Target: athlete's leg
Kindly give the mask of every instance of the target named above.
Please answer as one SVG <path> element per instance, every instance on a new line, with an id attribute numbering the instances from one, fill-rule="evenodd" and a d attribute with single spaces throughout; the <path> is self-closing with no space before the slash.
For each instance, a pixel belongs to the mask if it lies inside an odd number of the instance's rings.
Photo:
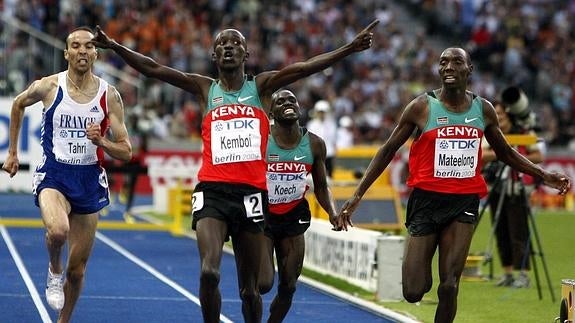
<path id="1" fill-rule="evenodd" d="M 62 273 L 63 269 L 61 259 L 61 251 L 68 238 L 70 227 L 68 216 L 71 210 L 71 206 L 62 193 L 52 188 L 46 188 L 41 190 L 38 199 L 42 217 L 46 231 L 46 245 L 48 250 L 50 271 L 56 274 Z"/>
<path id="2" fill-rule="evenodd" d="M 223 221 L 210 217 L 206 217 L 198 220 L 196 227 L 196 234 L 201 263 L 200 284 L 200 299 L 204 323 L 219 322 L 219 318 L 221 309 L 221 295 L 219 290 L 220 272 L 220 267 L 223 250 L 222 250 L 227 232 L 227 224 Z"/>
<path id="3" fill-rule="evenodd" d="M 86 214 L 76 214 L 72 213 L 69 218 L 70 223 L 69 240 L 69 246 L 68 259 L 66 271 L 66 278 L 64 286 L 65 300 L 64 306 L 59 316 L 58 323 L 69 323 L 72 312 L 79 297 L 83 286 L 86 267 L 89 258 L 93 247 L 98 220 L 98 213 Z"/>
<path id="4" fill-rule="evenodd" d="M 303 233 L 296 236 L 285 238 L 280 241 L 276 247 L 276 254 L 278 266 L 278 292 L 273 301 L 270 307 L 270 316 L 267 322 L 269 323 L 282 322 L 291 307 L 293 296 L 296 290 L 296 284 L 302 270 L 305 251 L 305 239 Z"/>
<path id="5" fill-rule="evenodd" d="M 245 231 L 241 231 L 233 236 L 233 246 L 237 268 L 240 297 L 242 301 L 242 311 L 245 323 L 249 323 L 253 322 L 260 323 L 262 318 L 262 299 L 259 290 L 259 275 L 263 258 L 268 256 L 262 247 L 267 238 L 263 232 L 253 233 Z"/>
<path id="6" fill-rule="evenodd" d="M 409 236 L 406 240 L 404 255 L 404 259 L 402 265 L 402 285 L 404 298 L 409 302 L 414 303 L 420 301 L 425 293 L 426 293 L 432 288 L 432 275 L 431 264 L 437 245 L 437 234 L 431 234 L 423 236 Z"/>
<path id="7" fill-rule="evenodd" d="M 260 272 L 258 278 L 258 286 L 260 294 L 264 294 L 270 291 L 273 286 L 275 275 L 275 270 L 273 257 L 274 249 L 274 241 L 270 237 L 266 236 L 264 240 L 264 243 L 261 247 L 263 250 L 264 255 L 261 262 L 260 268 Z"/>
<path id="8" fill-rule="evenodd" d="M 435 317 L 435 322 L 453 322 L 457 309 L 457 299 L 460 277 L 464 268 L 468 253 L 474 229 L 474 225 L 469 223 L 464 223 L 454 220 L 441 233 L 439 244 L 439 274 L 440 282 L 437 290 L 439 301 Z"/>

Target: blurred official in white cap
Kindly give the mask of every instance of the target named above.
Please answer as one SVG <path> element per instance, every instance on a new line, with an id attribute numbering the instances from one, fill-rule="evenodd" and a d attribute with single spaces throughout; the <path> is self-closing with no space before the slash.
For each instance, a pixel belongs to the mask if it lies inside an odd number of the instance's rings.
<path id="1" fill-rule="evenodd" d="M 336 149 L 348 148 L 354 145 L 353 121 L 351 117 L 347 115 L 343 115 L 339 121 L 339 125 L 337 129 L 336 144 Z"/>
<path id="2" fill-rule="evenodd" d="M 333 171 L 333 165 L 336 152 L 337 124 L 331 112 L 331 106 L 329 102 L 325 100 L 320 100 L 315 103 L 313 111 L 312 119 L 308 122 L 306 126 L 308 130 L 323 139 L 326 145 L 326 165 L 327 175 L 331 178 Z"/>

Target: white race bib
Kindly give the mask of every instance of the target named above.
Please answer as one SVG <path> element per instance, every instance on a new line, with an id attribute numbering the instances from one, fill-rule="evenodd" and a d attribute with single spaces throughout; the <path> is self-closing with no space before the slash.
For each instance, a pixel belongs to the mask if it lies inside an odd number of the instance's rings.
<path id="1" fill-rule="evenodd" d="M 244 196 L 244 205 L 247 217 L 249 218 L 258 217 L 262 217 L 264 216 L 263 207 L 262 194 L 260 193 L 257 193 L 253 194 Z"/>
<path id="2" fill-rule="evenodd" d="M 452 139 L 447 139 L 436 139 L 434 163 L 434 177 L 439 178 L 469 178 L 475 176 L 477 167 L 480 145 L 480 138 Z"/>
<path id="3" fill-rule="evenodd" d="M 261 147 L 260 120 L 256 118 L 237 118 L 229 120 L 217 120 L 212 122 L 211 127 L 211 139 L 212 161 L 214 165 L 258 160 L 262 160 Z"/>

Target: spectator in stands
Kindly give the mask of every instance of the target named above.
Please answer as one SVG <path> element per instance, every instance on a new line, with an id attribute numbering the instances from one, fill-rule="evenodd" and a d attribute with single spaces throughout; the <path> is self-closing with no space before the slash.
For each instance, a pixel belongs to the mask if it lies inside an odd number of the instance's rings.
<path id="1" fill-rule="evenodd" d="M 269 194 L 269 212 L 266 217 L 266 230 L 268 254 L 271 259 L 275 249 L 279 279 L 277 292 L 270 307 L 270 315 L 267 322 L 282 322 L 290 309 L 298 278 L 302 271 L 305 252 L 305 242 L 304 233 L 310 227 L 311 213 L 305 194 L 309 187 L 307 176 L 311 174 L 315 196 L 319 204 L 327 213 L 334 230 L 340 230 L 342 226 L 337 220 L 334 201 L 327 183 L 325 162 L 326 148 L 324 141 L 317 135 L 299 125 L 301 110 L 296 97 L 290 90 L 278 90 L 271 98 L 270 117 L 274 120 L 268 145 L 267 158 L 267 182 Z M 264 262 L 259 287 L 265 291 L 272 287 L 274 275 L 273 267 Z M 287 176 L 293 176 L 293 180 L 285 181 Z"/>
<path id="2" fill-rule="evenodd" d="M 381 0 L 371 0 L 349 4 L 344 0 L 333 0 L 327 8 L 322 1 L 312 0 L 304 2 L 291 0 L 274 3 L 259 12 L 253 4 L 247 10 L 241 9 L 247 4 L 235 5 L 233 1 L 190 2 L 176 0 L 159 3 L 155 1 L 138 1 L 129 6 L 118 6 L 117 1 L 104 1 L 86 0 L 81 2 L 61 1 L 58 6 L 51 1 L 44 1 L 41 6 L 30 6 L 27 1 L 5 1 L 4 16 L 9 17 L 16 16 L 26 21 L 30 10 L 38 10 L 32 15 L 44 15 L 42 30 L 54 36 L 68 32 L 81 21 L 97 20 L 106 23 L 105 29 L 110 37 L 133 49 L 138 48 L 139 40 L 136 32 L 150 14 L 162 17 L 162 36 L 154 53 L 158 61 L 180 70 L 192 70 L 199 74 L 214 75 L 215 71 L 210 63 L 209 49 L 217 28 L 231 20 L 238 29 L 250 31 L 250 59 L 246 64 L 246 71 L 256 73 L 303 59 L 340 46 L 342 39 L 351 40 L 354 28 L 372 14 L 385 18 L 385 29 L 381 23 L 372 49 L 342 62 L 318 76 L 321 86 L 311 78 L 291 86 L 303 106 L 309 106 L 308 102 L 317 100 L 317 91 L 332 103 L 336 117 L 340 118 L 344 113 L 352 115 L 358 129 L 362 124 L 357 114 L 371 95 L 360 90 L 366 88 L 387 88 L 381 76 L 372 79 L 369 72 L 383 64 L 390 73 L 405 75 L 393 75 L 393 86 L 402 89 L 418 82 L 417 88 L 431 88 L 435 76 L 428 71 L 433 71 L 436 54 L 428 52 L 437 48 L 437 43 L 446 40 L 466 43 L 472 39 L 452 38 L 462 27 L 464 21 L 458 18 L 458 8 L 450 1 L 400 1 L 395 5 L 381 6 Z M 550 81 L 538 81 L 542 76 L 554 80 L 559 79 L 555 74 L 549 75 L 552 65 L 570 77 L 566 84 L 574 84 L 575 71 L 570 56 L 573 39 L 574 6 L 568 1 L 561 1 L 554 7 L 545 2 L 519 1 L 475 1 L 474 31 L 485 24 L 492 36 L 484 47 L 483 63 L 473 57 L 477 72 L 483 64 L 490 71 L 494 76 L 489 87 L 513 83 L 521 86 L 532 95 L 537 105 L 550 101 Z M 38 77 L 59 69 L 58 60 L 52 61 L 46 54 L 53 51 L 52 45 L 27 37 L 24 46 L 26 58 L 24 62 L 42 62 L 46 73 L 38 72 L 34 64 L 24 64 L 11 77 L 5 88 L 0 85 L 0 95 L 15 96 L 13 79 L 27 84 Z M 516 82 L 504 76 L 503 58 L 510 45 L 517 42 L 517 36 L 524 40 L 525 47 L 519 58 L 519 71 L 509 74 Z M 177 112 L 187 98 L 185 93 L 174 88 L 162 87 L 163 102 L 169 114 Z M 132 72 L 117 55 L 103 55 L 98 58 L 128 73 Z M 400 102 L 395 102 L 397 97 L 388 91 L 382 95 L 391 108 L 402 107 L 410 101 L 402 93 Z M 414 9 L 412 20 L 395 19 L 401 15 L 397 5 L 409 6 Z M 426 22 L 421 19 L 429 19 L 430 29 L 428 34 L 412 34 L 419 24 Z M 15 39 L 17 33 L 7 25 L 0 32 L 0 39 Z M 550 144 L 554 146 L 565 146 L 575 136 L 570 132 L 563 138 Z M 358 134 L 357 143 L 367 143 L 381 140 Z M 126 87 L 118 87 L 127 107 L 131 107 Z M 140 98 L 149 96 L 148 85 L 143 85 L 138 91 Z M 101 70 L 113 82 L 117 75 Z M 573 127 L 575 118 L 570 118 L 565 122 L 568 127 Z M 0 79 L 8 79 L 7 73 L 0 68 Z M 432 32 L 442 37 L 429 41 Z M 477 90 L 473 84 L 481 81 L 473 78 L 471 90 Z M 482 92 L 476 93 L 487 98 L 494 97 Z M 324 37 L 328 29 L 334 37 Z M 575 109 L 575 102 L 571 101 L 569 109 Z M 340 98 L 344 100 L 345 106 L 340 105 Z M 427 75 L 421 80 L 422 70 Z M 384 106 L 384 116 L 389 113 Z"/>
<path id="3" fill-rule="evenodd" d="M 204 322 L 219 322 L 221 303 L 219 288 L 219 269 L 225 241 L 231 236 L 236 260 L 243 313 L 245 322 L 261 322 L 262 302 L 258 287 L 259 269 L 265 255 L 263 227 L 264 216 L 267 210 L 266 162 L 265 158 L 269 132 L 268 110 L 273 92 L 286 85 L 325 69 L 351 54 L 371 48 L 373 35 L 372 31 L 379 21 L 375 20 L 346 44 L 330 52 L 318 55 L 303 62 L 298 62 L 287 66 L 278 71 L 266 71 L 254 76 L 245 73 L 245 64 L 249 57 L 247 42 L 242 33 L 235 29 L 225 29 L 217 34 L 213 47 L 212 59 L 217 67 L 218 79 L 194 73 L 186 73 L 161 64 L 110 39 L 98 26 L 94 43 L 99 47 L 112 49 L 131 66 L 148 77 L 159 79 L 189 92 L 195 96 L 200 104 L 203 116 L 202 135 L 204 154 L 198 176 L 199 184 L 195 187 L 193 197 L 193 218 L 192 227 L 196 232 L 201 261 L 200 286 L 200 298 Z"/>
<path id="4" fill-rule="evenodd" d="M 408 185 L 413 188 L 407 205 L 406 224 L 408 235 L 402 269 L 403 295 L 408 302 L 419 302 L 432 286 L 432 259 L 437 249 L 439 254 L 439 270 L 438 303 L 435 316 L 435 323 L 452 323 L 456 315 L 459 280 L 464 268 L 474 230 L 478 217 L 480 198 L 487 194 L 487 187 L 481 174 L 480 147 L 483 134 L 500 160 L 515 169 L 535 177 L 564 195 L 570 190 L 570 179 L 561 174 L 547 172 L 521 155 L 508 144 L 498 125 L 497 115 L 491 103 L 466 89 L 473 69 L 469 55 L 464 49 L 451 47 L 444 50 L 439 59 L 438 72 L 441 82 L 441 88 L 420 95 L 406 106 L 390 138 L 377 152 L 351 198 L 343 206 L 339 214 L 341 222 L 346 223 L 358 206 L 363 195 L 391 162 L 399 148 L 416 132 L 416 137 L 410 147 Z"/>

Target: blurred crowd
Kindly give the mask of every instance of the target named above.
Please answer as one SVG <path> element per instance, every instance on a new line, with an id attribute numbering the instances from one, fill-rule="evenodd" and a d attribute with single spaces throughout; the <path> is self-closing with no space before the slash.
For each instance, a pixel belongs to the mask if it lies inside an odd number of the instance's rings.
<path id="1" fill-rule="evenodd" d="M 457 45 L 465 47 L 471 54 L 477 71 L 470 86 L 471 90 L 489 99 L 496 99 L 502 89 L 509 85 L 519 86 L 529 96 L 532 110 L 537 114 L 539 131 L 551 146 L 575 146 L 575 0 L 416 0 L 391 2 L 387 0 L 288 0 L 284 1 L 258 0 L 30 0 L 24 1 L 0 0 L 4 16 L 13 15 L 37 29 L 61 39 L 71 28 L 82 25 L 93 26 L 100 25 L 105 32 L 117 41 L 174 68 L 202 74 L 216 75 L 211 57 L 214 36 L 220 29 L 232 27 L 241 31 L 247 39 L 250 56 L 246 66 L 248 73 L 256 74 L 263 70 L 277 69 L 289 63 L 303 60 L 343 45 L 375 18 L 381 20 L 375 31 L 373 49 L 355 54 L 333 67 L 290 86 L 305 110 L 303 125 L 318 114 L 313 108 L 319 100 L 327 102 L 330 123 L 346 134 L 346 141 L 355 144 L 383 142 L 388 137 L 403 107 L 419 93 L 439 86 L 436 70 L 439 55 L 444 46 Z M 99 59 L 143 80 L 143 91 L 121 80 L 116 80 L 135 129 L 161 139 L 198 137 L 201 117 L 195 98 L 167 84 L 140 76 L 111 51 L 101 51 Z M 34 69 L 39 75 L 48 63 L 42 61 L 41 52 L 31 64 L 17 59 L 27 47 L 22 35 L 8 35 L 4 32 L 5 45 L 4 56 L 11 59 L 7 69 Z M 405 6 L 415 19 L 400 19 L 397 6 Z M 23 84 L 33 81 L 24 77 Z"/>

